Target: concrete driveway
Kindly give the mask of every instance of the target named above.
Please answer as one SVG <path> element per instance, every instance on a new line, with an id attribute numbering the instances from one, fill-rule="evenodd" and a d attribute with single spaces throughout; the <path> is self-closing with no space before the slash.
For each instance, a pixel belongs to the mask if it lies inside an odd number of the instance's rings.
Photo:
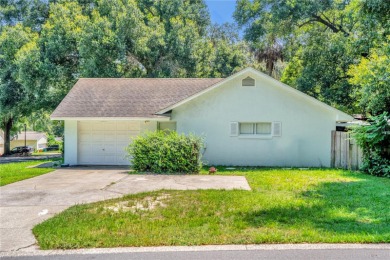
<path id="1" fill-rule="evenodd" d="M 0 187 L 0 251 L 33 250 L 37 248 L 35 239 L 31 231 L 34 226 L 71 206 L 76 204 L 87 203 L 119 197 L 127 194 L 164 189 L 189 190 L 202 189 L 238 189 L 251 190 L 244 176 L 219 176 L 197 175 L 128 175 L 128 169 L 124 168 L 96 167 L 96 168 L 85 167 L 77 168 L 60 169 L 48 174 Z"/>

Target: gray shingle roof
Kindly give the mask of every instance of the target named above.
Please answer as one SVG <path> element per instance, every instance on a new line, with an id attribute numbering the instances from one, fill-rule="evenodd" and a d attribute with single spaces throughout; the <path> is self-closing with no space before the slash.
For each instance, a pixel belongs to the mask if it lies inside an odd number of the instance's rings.
<path id="1" fill-rule="evenodd" d="M 78 117 L 158 117 L 155 113 L 179 102 L 215 84 L 224 79 L 220 78 L 83 78 L 78 80 L 75 85 L 51 115 L 52 118 Z"/>

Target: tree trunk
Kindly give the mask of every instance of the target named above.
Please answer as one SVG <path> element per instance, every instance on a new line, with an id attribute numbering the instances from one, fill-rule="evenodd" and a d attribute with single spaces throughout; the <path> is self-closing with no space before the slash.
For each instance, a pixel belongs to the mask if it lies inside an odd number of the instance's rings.
<path id="1" fill-rule="evenodd" d="M 266 69 L 269 75 L 269 76 L 273 77 L 272 76 L 274 70 L 275 64 L 274 66 L 275 62 L 272 58 L 269 58 L 266 62 Z"/>
<path id="2" fill-rule="evenodd" d="M 4 155 L 9 155 L 10 153 L 10 134 L 13 123 L 13 119 L 11 118 L 7 119 L 9 120 L 4 121 Z"/>

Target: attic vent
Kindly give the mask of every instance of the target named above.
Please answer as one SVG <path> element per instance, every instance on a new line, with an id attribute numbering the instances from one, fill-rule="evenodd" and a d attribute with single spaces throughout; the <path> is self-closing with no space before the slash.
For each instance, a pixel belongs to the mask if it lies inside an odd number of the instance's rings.
<path id="1" fill-rule="evenodd" d="M 252 78 L 248 76 L 249 77 L 244 78 L 242 81 L 242 86 L 255 86 L 255 80 Z"/>

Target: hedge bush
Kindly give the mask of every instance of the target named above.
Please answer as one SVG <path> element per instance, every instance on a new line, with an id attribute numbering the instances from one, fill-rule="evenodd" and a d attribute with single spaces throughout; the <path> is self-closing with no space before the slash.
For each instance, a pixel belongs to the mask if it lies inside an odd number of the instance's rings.
<path id="1" fill-rule="evenodd" d="M 127 150 L 132 166 L 135 170 L 144 172 L 148 171 L 156 173 L 198 173 L 201 168 L 201 150 L 203 146 L 203 142 L 201 138 L 191 134 L 189 135 L 179 134 L 173 131 L 168 132 L 160 131 L 149 132 L 134 138 L 132 142 L 127 148 Z"/>
<path id="2" fill-rule="evenodd" d="M 352 137 L 356 140 L 358 145 L 362 148 L 363 154 L 363 163 L 361 170 L 372 175 L 380 176 L 385 177 L 390 177 L 390 127 L 389 122 L 390 118 L 389 114 L 386 112 L 381 115 L 376 116 L 369 119 L 369 125 L 365 125 L 359 126 L 352 128 Z"/>

